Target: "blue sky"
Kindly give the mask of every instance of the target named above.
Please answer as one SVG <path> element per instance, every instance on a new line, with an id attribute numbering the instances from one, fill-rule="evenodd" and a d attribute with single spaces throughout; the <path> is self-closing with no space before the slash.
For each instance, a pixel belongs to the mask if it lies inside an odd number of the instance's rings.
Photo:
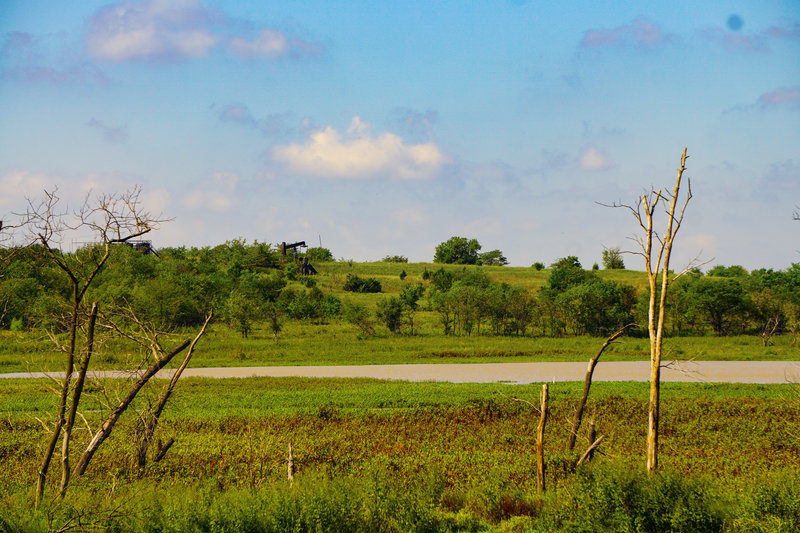
<path id="1" fill-rule="evenodd" d="M 635 248 L 636 223 L 627 212 L 603 207 L 597 203 L 632 202 L 648 188 L 671 187 L 684 145 L 694 195 L 676 243 L 674 266 L 697 258 L 715 264 L 784 268 L 800 260 L 800 223 L 791 219 L 800 202 L 800 2 L 543 2 L 506 0 L 478 2 L 337 2 L 70 1 L 4 0 L 0 10 L 0 218 L 25 208 L 25 199 L 55 186 L 73 206 L 87 193 L 118 192 L 140 183 L 146 209 L 175 219 L 150 235 L 156 246 L 205 246 L 236 238 L 269 242 L 304 240 L 330 248 L 336 257 L 368 261 L 399 253 L 414 261 L 431 261 L 435 245 L 454 235 L 477 238 L 485 250 L 498 248 L 518 267 L 576 254 L 586 267 L 600 260 L 603 247 Z M 642 269 L 640 258 L 628 256 L 627 267 Z"/>

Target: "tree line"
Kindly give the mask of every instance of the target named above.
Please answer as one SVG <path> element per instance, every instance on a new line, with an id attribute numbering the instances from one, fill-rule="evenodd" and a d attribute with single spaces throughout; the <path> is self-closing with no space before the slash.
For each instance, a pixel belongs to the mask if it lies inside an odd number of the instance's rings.
<path id="1" fill-rule="evenodd" d="M 157 257 L 126 245 L 114 245 L 109 261 L 88 290 L 87 297 L 103 306 L 126 307 L 161 330 L 200 325 L 212 308 L 219 319 L 248 336 L 255 322 L 267 320 L 277 336 L 282 320 L 344 320 L 363 324 L 365 310 L 353 310 L 331 291 L 322 292 L 313 276 L 302 276 L 291 257 L 283 261 L 277 247 L 266 243 L 233 240 L 213 247 L 160 249 Z M 494 281 L 479 267 L 464 265 L 461 269 L 450 267 L 424 272 L 420 283 L 406 283 L 399 295 L 378 296 L 377 311 L 368 316 L 394 333 L 414 333 L 414 317 L 421 309 L 435 312 L 444 335 L 607 335 L 627 322 L 646 323 L 649 290 L 639 291 L 632 286 L 603 279 L 595 269 L 584 269 L 576 257 L 570 256 L 552 263 L 545 285 L 538 292 Z M 739 266 L 714 266 L 705 275 L 695 269 L 676 280 L 666 298 L 666 332 L 672 335 L 737 334 L 759 334 L 767 344 L 772 335 L 785 332 L 800 336 L 800 262 L 785 270 L 760 269 L 749 272 Z M 0 257 L 6 258 L 0 284 L 0 328 L 21 330 L 37 326 L 56 330 L 64 325 L 70 294 L 69 284 L 40 246 L 0 249 Z M 341 284 L 344 291 L 382 293 L 381 283 L 375 278 L 351 274 Z M 327 249 L 312 249 L 308 255 L 329 260 L 333 257 Z M 79 258 L 98 253 L 92 246 L 71 253 Z"/>

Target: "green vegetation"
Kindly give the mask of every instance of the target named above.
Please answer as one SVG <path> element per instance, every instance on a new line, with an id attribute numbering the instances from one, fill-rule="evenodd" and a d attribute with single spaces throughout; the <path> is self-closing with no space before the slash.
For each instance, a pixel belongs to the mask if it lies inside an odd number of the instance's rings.
<path id="1" fill-rule="evenodd" d="M 317 276 L 302 276 L 289 259 L 281 270 L 279 256 L 269 244 L 234 241 L 208 249 L 160 249 L 159 256 L 145 255 L 128 246 L 115 246 L 109 261 L 88 292 L 84 302 L 99 301 L 101 313 L 127 307 L 173 340 L 191 333 L 208 310 L 213 308 L 217 317 L 192 366 L 238 366 L 328 364 L 364 364 L 586 360 L 596 349 L 598 339 L 628 322 L 646 323 L 647 288 L 644 273 L 625 269 L 583 270 L 576 257 L 561 258 L 549 269 L 416 263 L 355 263 L 342 261 L 317 263 Z M 693 272 L 677 280 L 668 296 L 666 356 L 673 358 L 744 360 L 797 359 L 800 330 L 800 263 L 784 271 L 758 270 L 738 276 L 706 276 Z M 69 290 L 61 273 L 34 248 L 0 250 L 9 259 L 0 282 L 0 372 L 61 370 L 60 357 L 44 330 L 65 341 L 64 321 L 69 305 Z M 92 365 L 95 369 L 120 368 L 138 348 L 119 339 L 106 338 Z M 635 328 L 605 356 L 609 360 L 647 359 L 644 331 Z M 374 290 L 380 287 L 381 293 L 352 292 L 345 289 Z"/>
<path id="2" fill-rule="evenodd" d="M 617 247 L 608 249 L 604 249 L 602 253 L 602 262 L 605 269 L 625 269 L 621 248 Z"/>
<path id="3" fill-rule="evenodd" d="M 549 424 L 544 440 L 549 491 L 539 505 L 533 453 L 537 415 L 529 404 L 516 400 L 536 401 L 540 386 L 384 382 L 362 379 L 251 378 L 223 380 L 185 379 L 162 421 L 160 438 L 177 441 L 164 460 L 150 465 L 142 474 L 135 470 L 127 432 L 135 430 L 132 421 L 117 430 L 85 476 L 72 484 L 70 500 L 45 502 L 37 512 L 28 501 L 45 430 L 34 418 L 51 411 L 57 400 L 44 380 L 8 380 L 0 397 L 0 455 L 10 467 L 0 483 L 0 530 L 53 530 L 80 519 L 84 527 L 121 530 L 410 531 L 596 531 L 793 531 L 800 525 L 800 491 L 795 482 L 798 475 L 800 405 L 795 386 L 663 384 L 663 418 L 664 472 L 649 479 L 638 467 L 645 431 L 646 383 L 595 383 L 586 413 L 605 437 L 600 454 L 587 467 L 572 468 L 574 457 L 563 451 L 569 425 Z M 567 420 L 580 394 L 579 382 L 551 386 L 551 419 Z M 294 486 L 286 481 L 286 451 L 291 442 L 296 468 Z M 97 383 L 85 393 L 102 404 L 103 392 Z M 581 434 L 579 448 L 588 445 Z"/>

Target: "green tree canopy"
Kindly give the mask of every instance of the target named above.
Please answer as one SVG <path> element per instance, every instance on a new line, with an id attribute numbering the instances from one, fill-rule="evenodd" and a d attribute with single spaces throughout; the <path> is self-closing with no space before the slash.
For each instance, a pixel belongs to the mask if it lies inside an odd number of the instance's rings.
<path id="1" fill-rule="evenodd" d="M 333 262 L 334 258 L 332 253 L 329 249 L 321 247 L 312 247 L 307 249 L 306 256 L 309 261 L 316 262 Z"/>
<path id="2" fill-rule="evenodd" d="M 468 239 L 464 237 L 455 236 L 436 246 L 434 258 L 434 263 L 463 264 L 479 264 L 479 253 L 481 246 L 476 239 Z"/>
<path id="3" fill-rule="evenodd" d="M 602 253 L 602 262 L 605 269 L 624 269 L 625 267 L 622 257 L 622 253 L 619 247 L 613 247 L 615 248 L 604 249 Z"/>
<path id="4" fill-rule="evenodd" d="M 503 266 L 508 264 L 508 260 L 499 249 L 495 249 L 488 252 L 483 253 L 479 254 L 479 264 L 493 266 Z"/>

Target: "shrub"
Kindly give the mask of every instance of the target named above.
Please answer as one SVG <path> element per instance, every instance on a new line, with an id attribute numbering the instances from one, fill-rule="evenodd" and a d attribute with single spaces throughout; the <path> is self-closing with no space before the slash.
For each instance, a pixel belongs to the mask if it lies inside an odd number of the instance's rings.
<path id="1" fill-rule="evenodd" d="M 382 259 L 383 262 L 400 263 L 408 263 L 408 258 L 404 256 L 398 255 L 394 255 L 392 256 L 387 256 Z"/>
<path id="2" fill-rule="evenodd" d="M 378 308 L 376 313 L 376 317 L 383 322 L 390 331 L 395 334 L 399 333 L 403 323 L 403 312 L 404 308 L 403 303 L 399 298 L 393 296 L 389 298 L 382 300 L 378 303 Z"/>
<path id="3" fill-rule="evenodd" d="M 621 468 L 580 469 L 570 493 L 569 501 L 560 501 L 561 523 L 569 531 L 649 531 L 704 532 L 722 531 L 725 517 L 707 483 L 687 478 L 676 472 L 659 474 L 649 478 L 644 471 Z"/>
<path id="4" fill-rule="evenodd" d="M 380 282 L 374 278 L 361 278 L 360 276 L 353 274 L 348 274 L 347 278 L 344 284 L 343 289 L 350 292 L 369 293 L 379 293 L 382 289 Z"/>
<path id="5" fill-rule="evenodd" d="M 341 300 L 333 294 L 326 294 L 322 299 L 320 303 L 321 310 L 323 315 L 327 318 L 331 318 L 335 317 L 339 315 L 341 311 Z"/>

